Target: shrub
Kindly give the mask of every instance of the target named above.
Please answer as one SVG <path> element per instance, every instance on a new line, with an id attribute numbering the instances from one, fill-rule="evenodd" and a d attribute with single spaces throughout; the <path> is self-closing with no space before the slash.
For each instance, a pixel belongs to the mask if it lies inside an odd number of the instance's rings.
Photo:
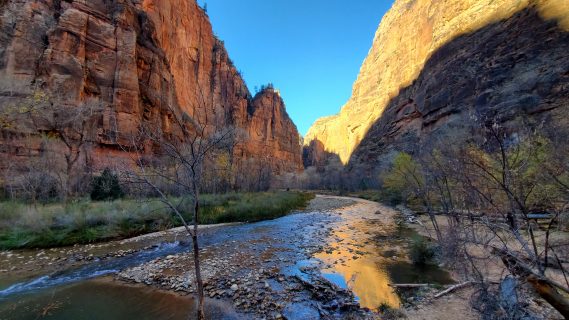
<path id="1" fill-rule="evenodd" d="M 57 178 L 54 177 L 47 173 L 36 171 L 32 171 L 18 177 L 18 182 L 15 186 L 13 195 L 17 198 L 25 200 L 29 200 L 35 203 L 39 202 L 45 204 L 52 202 L 60 198 L 61 192 Z"/>
<path id="2" fill-rule="evenodd" d="M 423 266 L 427 264 L 431 263 L 435 255 L 435 251 L 432 245 L 429 244 L 427 240 L 424 237 L 418 236 L 412 239 L 410 247 L 410 257 L 414 265 Z"/>
<path id="3" fill-rule="evenodd" d="M 378 310 L 382 315 L 382 319 L 390 320 L 391 319 L 399 319 L 406 318 L 405 314 L 400 310 L 392 307 L 392 306 L 385 302 L 383 302 L 379 305 Z"/>
<path id="4" fill-rule="evenodd" d="M 102 175 L 94 178 L 92 183 L 91 200 L 96 201 L 115 200 L 123 197 L 124 193 L 120 185 L 117 175 L 111 172 L 107 167 L 103 172 Z"/>
<path id="5" fill-rule="evenodd" d="M 384 195 L 391 204 L 399 204 L 403 202 L 407 202 L 412 197 L 417 196 L 417 190 L 420 190 L 425 187 L 425 177 L 421 165 L 414 160 L 411 155 L 401 152 L 394 159 L 390 170 L 382 172 L 379 179 L 383 181 Z"/>
<path id="6" fill-rule="evenodd" d="M 383 200 L 381 201 L 387 203 L 391 206 L 396 206 L 402 204 L 404 199 L 402 193 L 399 191 L 387 188 L 380 190 L 379 198 Z"/>

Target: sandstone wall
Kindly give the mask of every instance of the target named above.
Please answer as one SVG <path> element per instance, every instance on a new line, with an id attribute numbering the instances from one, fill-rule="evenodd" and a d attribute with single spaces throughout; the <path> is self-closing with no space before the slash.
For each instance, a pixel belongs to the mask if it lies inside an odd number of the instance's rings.
<path id="1" fill-rule="evenodd" d="M 481 126 L 487 121 L 500 124 L 511 132 L 531 132 L 536 129 L 541 133 L 556 135 L 555 128 L 566 128 L 569 124 L 569 61 L 566 56 L 569 51 L 569 33 L 562 30 L 555 21 L 545 21 L 534 8 L 527 8 L 502 21 L 488 25 L 470 34 L 462 36 L 445 45 L 430 57 L 418 78 L 409 86 L 400 90 L 399 95 L 389 102 L 383 114 L 372 126 L 351 156 L 350 165 L 380 166 L 383 156 L 394 150 L 404 151 L 412 153 L 475 138 L 482 130 Z"/>
<path id="2" fill-rule="evenodd" d="M 9 0 L 0 9 L 0 108 L 16 106 L 38 90 L 49 93 L 60 104 L 77 105 L 86 101 L 95 101 L 105 107 L 104 115 L 97 121 L 96 130 L 90 133 L 90 139 L 93 143 L 94 162 L 103 167 L 111 157 L 120 157 L 119 144 L 128 144 L 130 135 L 145 121 L 159 126 L 168 132 L 173 112 L 184 112 L 209 128 L 233 126 L 248 132 L 255 131 L 266 122 L 274 123 L 270 132 L 262 130 L 245 143 L 247 152 L 240 153 L 240 157 L 264 158 L 269 156 L 275 173 L 285 170 L 298 170 L 302 169 L 301 154 L 297 130 L 285 111 L 280 99 L 278 109 L 270 98 L 253 99 L 239 73 L 231 61 L 221 41 L 215 38 L 208 17 L 193 0 Z M 22 141 L 23 133 L 33 133 L 22 123 L 17 129 L 4 130 L 0 143 L 2 155 L 29 155 L 38 144 L 28 139 Z M 252 105 L 259 110 L 258 114 L 248 112 Z"/>
<path id="3" fill-rule="evenodd" d="M 327 152 L 338 154 L 344 163 L 348 162 L 372 126 L 384 116 L 392 100 L 400 98 L 401 90 L 414 84 L 421 74 L 433 83 L 428 90 L 446 87 L 451 92 L 458 89 L 454 83 L 445 82 L 446 67 L 442 65 L 437 66 L 436 75 L 430 75 L 432 69 L 427 69 L 426 64 L 442 48 L 462 36 L 469 35 L 490 25 L 498 28 L 517 14 L 529 8 L 543 21 L 553 21 L 551 27 L 563 31 L 569 31 L 569 2 L 565 0 L 445 0 L 438 1 L 421 0 L 397 0 L 391 9 L 384 17 L 375 36 L 372 47 L 361 68 L 358 78 L 353 87 L 353 93 L 351 98 L 338 114 L 316 121 L 305 138 L 307 147 L 313 139 L 320 141 Z M 447 61 L 452 61 L 455 54 L 467 61 L 479 58 L 478 52 L 491 38 L 471 38 L 467 48 L 453 46 L 454 52 L 444 51 L 448 56 Z M 544 40 L 537 34 L 532 34 L 532 26 L 511 25 L 512 29 L 501 29 L 495 34 L 501 36 L 504 46 L 518 37 L 528 38 L 541 44 Z M 513 53 L 521 55 L 529 53 L 536 68 L 546 65 L 539 64 L 545 60 L 531 51 L 533 47 L 509 48 Z M 459 111 L 462 106 L 452 99 L 442 99 L 446 101 L 430 101 L 434 103 L 451 103 L 445 108 Z M 473 71 L 484 70 L 482 63 L 476 66 L 471 64 Z M 511 70 L 504 70 L 507 76 L 517 76 L 516 71 L 508 74 Z M 505 52 L 484 52 L 489 55 L 499 55 Z M 542 79 L 543 75 L 537 74 L 535 79 Z M 557 60 L 553 64 L 559 65 L 563 61 Z M 420 113 L 424 105 L 418 105 Z M 434 105 L 429 108 L 437 108 L 444 107 Z M 426 95 L 435 95 L 430 90 Z M 542 49 L 548 48 L 548 44 L 544 44 Z M 473 95 L 481 93 L 473 91 Z"/>
<path id="4" fill-rule="evenodd" d="M 300 140 L 298 135 L 287 134 L 292 131 L 296 132 L 296 126 L 289 117 L 285 108 L 284 102 L 279 93 L 273 89 L 266 89 L 256 94 L 249 108 L 249 123 L 246 127 L 249 142 L 240 144 L 242 153 L 237 157 L 241 159 L 258 158 L 271 165 L 278 173 L 287 172 L 297 172 L 302 169 L 302 157 L 300 152 Z"/>

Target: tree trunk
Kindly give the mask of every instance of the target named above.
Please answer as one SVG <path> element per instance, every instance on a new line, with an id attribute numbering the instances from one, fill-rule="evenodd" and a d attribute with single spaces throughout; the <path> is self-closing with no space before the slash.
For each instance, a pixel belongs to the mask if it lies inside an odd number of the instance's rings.
<path id="1" fill-rule="evenodd" d="M 71 178 L 73 169 L 73 162 L 71 158 L 72 154 L 71 153 L 67 155 L 66 156 L 66 169 L 65 173 L 66 177 L 65 185 L 64 187 L 65 189 L 63 193 L 64 198 L 64 202 L 67 203 L 68 202 L 70 197 L 71 197 L 72 182 Z"/>
<path id="2" fill-rule="evenodd" d="M 194 218 L 193 216 L 194 221 L 192 239 L 193 244 L 194 260 L 196 279 L 197 284 L 198 300 L 198 308 L 197 315 L 198 319 L 205 319 L 204 306 L 204 298 L 203 281 L 201 275 L 200 261 L 199 254 L 198 231 L 199 204 L 199 198 L 196 190 L 195 195 Z"/>
<path id="3" fill-rule="evenodd" d="M 70 198 L 71 198 L 71 188 L 72 190 L 71 184 L 72 186 L 71 180 L 71 176 L 68 172 L 67 176 L 66 183 L 65 189 L 66 188 L 65 192 L 64 193 L 64 202 L 67 203 L 68 203 Z"/>
<path id="4" fill-rule="evenodd" d="M 557 288 L 562 288 L 558 285 L 554 286 L 552 281 L 537 274 L 527 265 L 511 254 L 502 250 L 494 248 L 492 253 L 499 254 L 504 264 L 513 275 L 519 278 L 523 281 L 527 281 L 541 297 L 545 300 L 561 314 L 566 318 L 569 319 L 569 300 L 558 292 Z M 566 292 L 569 291 L 566 287 L 562 289 Z"/>

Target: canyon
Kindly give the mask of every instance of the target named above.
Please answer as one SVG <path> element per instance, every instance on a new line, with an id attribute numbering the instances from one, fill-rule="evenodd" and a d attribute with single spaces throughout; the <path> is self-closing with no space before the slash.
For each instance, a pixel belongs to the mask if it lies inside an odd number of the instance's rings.
<path id="1" fill-rule="evenodd" d="M 0 318 L 105 318 L 204 319 L 454 319 L 458 313 L 462 319 L 568 319 L 569 221 L 569 0 L 396 0 L 381 21 L 347 103 L 338 114 L 318 119 L 302 138 L 278 89 L 269 83 L 252 93 L 209 20 L 206 1 L 190 0 L 0 0 L 0 277 Z M 364 20 L 360 8 L 350 7 L 357 15 L 350 17 L 343 3 L 335 14 L 326 0 L 300 8 L 309 14 L 309 24 L 298 23 L 299 7 L 286 2 L 288 13 L 270 0 L 262 15 L 259 2 L 239 2 L 237 8 L 222 0 L 208 1 L 213 18 L 218 7 L 233 18 L 230 28 L 246 23 L 271 35 L 237 31 L 273 51 L 270 55 L 240 38 L 240 45 L 253 55 L 251 69 L 270 70 L 254 53 L 270 57 L 272 65 L 290 72 L 287 77 L 319 99 L 334 92 L 334 86 L 311 87 L 310 71 L 324 79 L 325 73 L 297 67 L 292 49 L 300 48 L 302 59 L 311 66 L 333 51 L 315 54 L 295 30 L 324 49 L 326 40 L 310 32 L 322 25 L 334 43 L 354 54 L 357 48 L 339 40 L 342 35 L 317 19 L 321 13 L 346 31 L 350 19 Z M 375 29 L 377 1 L 362 1 Z M 261 17 L 281 23 L 293 36 L 291 40 Z M 310 100 L 304 95 L 302 117 L 308 117 Z"/>
<path id="2" fill-rule="evenodd" d="M 215 36 L 207 14 L 195 1 L 121 0 L 12 0 L 0 2 L 0 104 L 5 108 L 18 108 L 39 92 L 49 97 L 51 105 L 79 106 L 86 103 L 95 104 L 104 110 L 94 119 L 87 139 L 90 145 L 89 160 L 98 170 L 125 156 L 124 147 L 131 143 L 131 138 L 143 124 L 151 124 L 167 134 L 172 132 L 174 116 L 187 116 L 212 133 L 218 128 L 235 128 L 243 139 L 236 142 L 232 157 L 237 162 L 255 161 L 269 167 L 274 175 L 286 172 L 296 172 L 302 169 L 300 138 L 295 125 L 287 114 L 284 103 L 276 89 L 268 88 L 252 96 L 239 72 L 229 57 L 222 41 Z M 41 143 L 40 130 L 20 121 L 16 126 L 3 128 L 0 143 L 0 155 L 4 164 L 15 159 L 24 159 L 39 153 Z M 152 155 L 152 148 L 143 151 Z"/>
<path id="3" fill-rule="evenodd" d="M 524 118 L 535 124 L 545 124 L 552 127 L 566 125 L 565 115 L 569 106 L 569 63 L 566 56 L 569 51 L 569 3 L 562 0 L 515 0 L 484 1 L 472 0 L 448 1 L 398 0 L 384 17 L 374 38 L 373 45 L 361 68 L 350 99 L 338 114 L 317 120 L 310 129 L 305 139 L 305 159 L 321 159 L 332 156 L 351 166 L 364 166 L 371 168 L 381 166 L 393 151 L 413 152 L 431 146 L 435 139 L 452 139 L 461 134 L 469 134 L 469 128 L 476 125 L 476 119 L 489 118 L 515 130 L 522 129 L 518 118 Z"/>

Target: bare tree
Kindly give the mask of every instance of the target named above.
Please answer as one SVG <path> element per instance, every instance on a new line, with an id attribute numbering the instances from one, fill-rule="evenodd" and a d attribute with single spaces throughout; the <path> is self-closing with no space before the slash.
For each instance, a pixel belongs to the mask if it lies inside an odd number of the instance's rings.
<path id="1" fill-rule="evenodd" d="M 19 102 L 19 104 L 3 108 L 0 114 L 0 125 L 2 129 L 16 131 L 24 134 L 29 138 L 44 139 L 40 152 L 43 155 L 48 154 L 61 154 L 65 164 L 63 170 L 59 174 L 64 201 L 74 194 L 73 181 L 79 176 L 76 171 L 77 165 L 82 155 L 86 155 L 88 147 L 94 139 L 95 128 L 103 111 L 103 104 L 99 100 L 89 99 L 76 104 L 63 103 L 54 96 L 37 89 L 28 97 Z M 52 141 L 61 141 L 62 149 Z M 49 139 L 49 143 L 44 143 Z"/>
<path id="2" fill-rule="evenodd" d="M 569 300 L 563 295 L 569 292 L 568 275 L 564 265 L 568 262 L 558 254 L 559 249 L 569 244 L 551 240 L 560 215 L 568 209 L 568 202 L 564 192 L 568 174 L 565 168 L 566 158 L 561 157 L 556 162 L 556 153 L 548 140 L 532 130 L 510 131 L 493 122 L 484 122 L 479 130 L 483 132 L 484 139 L 476 140 L 454 141 L 457 147 L 450 147 L 448 142 L 437 144 L 433 152 L 416 153 L 414 160 L 410 155 L 399 157 L 399 161 L 387 175 L 387 182 L 411 193 L 428 214 L 439 237 L 439 242 L 444 251 L 452 243 L 452 254 L 446 255 L 462 267 L 466 278 L 478 286 L 476 305 L 488 318 L 493 318 L 496 313 L 508 314 L 511 318 L 519 318 L 525 314 L 519 300 L 513 302 L 506 299 L 508 288 L 517 292 L 518 283 L 525 283 L 566 318 L 569 313 Z M 494 269 L 500 269 L 499 264 L 515 278 L 505 277 Z M 441 217 L 447 217 L 448 224 L 443 228 L 437 224 Z M 548 223 L 539 225 L 534 219 L 544 219 Z M 498 283 L 500 288 L 495 289 L 494 283 Z"/>
<path id="3" fill-rule="evenodd" d="M 43 137 L 38 153 L 33 155 L 30 150 L 22 157 L 17 161 L 12 161 L 8 162 L 8 166 L 5 170 L 5 187 L 11 198 L 25 199 L 31 201 L 32 205 L 37 205 L 38 202 L 43 203 L 57 199 L 60 199 L 62 182 L 60 173 L 61 171 L 59 166 L 61 163 L 58 158 L 56 153 L 50 151 L 51 139 Z M 26 144 L 33 144 L 27 140 Z"/>
<path id="4" fill-rule="evenodd" d="M 79 105 L 67 105 L 59 103 L 53 99 L 49 99 L 29 112 L 33 124 L 38 130 L 48 136 L 52 136 L 61 140 L 65 147 L 63 154 L 65 161 L 65 181 L 63 185 L 65 199 L 73 195 L 73 180 L 77 163 L 81 156 L 85 151 L 86 146 L 92 142 L 93 138 L 90 134 L 93 133 L 97 124 L 97 119 L 102 115 L 103 107 L 100 101 L 96 100 L 89 100 L 81 102 Z"/>
<path id="5" fill-rule="evenodd" d="M 200 124 L 198 120 L 178 111 L 174 107 L 169 107 L 170 125 L 161 127 L 147 123 L 142 126 L 137 135 L 132 138 L 132 147 L 123 147 L 125 151 L 134 155 L 132 159 L 136 166 L 135 170 L 126 166 L 126 175 L 130 182 L 147 186 L 172 213 L 176 217 L 180 220 L 192 242 L 194 266 L 198 299 L 198 319 L 204 319 L 204 301 L 203 282 L 200 265 L 198 233 L 198 226 L 200 219 L 200 196 L 204 183 L 204 173 L 206 169 L 206 164 L 215 164 L 217 156 L 227 152 L 232 153 L 236 138 L 236 130 L 231 127 L 217 128 Z M 144 149 L 150 145 L 152 149 L 151 155 Z M 224 161 L 223 167 L 218 170 L 228 170 Z M 168 131 L 163 130 L 167 126 Z"/>

